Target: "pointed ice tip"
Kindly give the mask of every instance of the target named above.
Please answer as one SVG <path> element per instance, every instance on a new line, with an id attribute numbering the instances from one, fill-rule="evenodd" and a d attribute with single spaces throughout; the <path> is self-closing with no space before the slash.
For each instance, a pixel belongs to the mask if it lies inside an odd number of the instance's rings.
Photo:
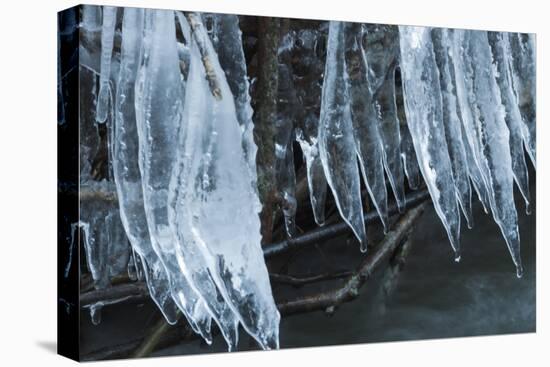
<path id="1" fill-rule="evenodd" d="M 366 253 L 367 251 L 367 246 L 366 242 L 362 242 L 360 245 L 360 250 L 362 253 Z"/>
<path id="2" fill-rule="evenodd" d="M 458 263 L 461 261 L 461 256 L 460 251 L 456 251 L 455 254 L 454 260 L 457 264 Z"/>
<path id="3" fill-rule="evenodd" d="M 526 215 L 531 215 L 531 213 L 532 213 L 530 204 L 527 201 L 526 203 L 526 207 L 525 209 Z"/>
<path id="4" fill-rule="evenodd" d="M 270 335 L 266 335 L 262 337 L 261 346 L 264 350 L 275 350 L 279 349 L 279 344 L 278 333 L 273 333 Z"/>
<path id="5" fill-rule="evenodd" d="M 522 278 L 523 274 L 523 269 L 522 265 L 518 265 L 516 268 L 516 275 L 518 279 L 521 278 Z"/>

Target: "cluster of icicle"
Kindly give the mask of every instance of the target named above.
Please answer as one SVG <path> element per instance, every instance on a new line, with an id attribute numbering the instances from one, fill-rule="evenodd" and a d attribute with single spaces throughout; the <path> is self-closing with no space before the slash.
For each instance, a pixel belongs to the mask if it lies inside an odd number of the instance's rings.
<path id="1" fill-rule="evenodd" d="M 129 260 L 138 276 L 146 280 L 150 294 L 168 322 L 174 324 L 180 312 L 195 331 L 211 343 L 211 319 L 217 324 L 231 351 L 237 347 L 239 324 L 265 349 L 278 348 L 279 314 L 275 306 L 260 243 L 260 205 L 256 184 L 255 147 L 247 72 L 237 15 L 202 15 L 214 24 L 207 33 L 198 14 L 193 16 L 193 29 L 181 12 L 124 8 L 84 6 L 82 34 L 101 32 L 101 50 L 80 49 L 81 83 L 94 86 L 81 96 L 98 102 L 92 109 L 97 124 L 109 124 L 109 153 L 115 188 L 108 181 L 96 182 L 87 177 L 88 167 L 82 168 L 81 181 L 98 192 L 116 190 L 119 202 L 83 201 L 79 226 L 84 231 L 87 260 L 96 288 L 107 287 L 111 276 L 121 273 Z M 405 209 L 405 175 L 411 189 L 420 188 L 423 178 L 458 259 L 461 211 L 468 226 L 472 227 L 472 186 L 487 212 L 491 211 L 505 238 L 520 277 L 521 271 L 517 217 L 513 194 L 514 180 L 529 206 L 528 176 L 524 148 L 535 165 L 535 74 L 534 41 L 531 35 L 331 22 L 316 28 L 288 32 L 279 45 L 279 83 L 275 141 L 276 173 L 288 236 L 294 235 L 296 207 L 293 141 L 298 141 L 304 155 L 311 202 L 316 223 L 323 226 L 327 187 L 332 191 L 340 214 L 356 235 L 362 251 L 368 250 L 361 194 L 361 178 L 386 230 L 389 226 L 386 176 L 399 208 Z M 205 63 L 212 68 L 217 80 L 218 96 L 211 92 Z M 85 141 L 95 135 L 82 133 L 82 150 L 89 158 L 94 142 Z M 120 54 L 114 57 L 114 38 L 120 37 Z M 102 307 L 102 303 L 91 306 L 92 314 Z M 122 19 L 122 30 L 116 29 L 117 20 Z M 134 256 L 125 244 L 127 236 Z M 91 107 L 83 105 L 81 114 Z M 207 64 L 201 52 L 208 54 Z"/>
<path id="2" fill-rule="evenodd" d="M 193 329 L 208 343 L 212 343 L 211 320 L 217 324 L 231 351 L 238 345 L 239 324 L 265 349 L 278 348 L 279 315 L 274 302 L 261 246 L 259 212 L 261 208 L 256 187 L 255 145 L 252 134 L 252 116 L 246 67 L 237 15 L 215 16 L 217 35 L 213 44 L 199 17 L 194 18 L 193 33 L 187 19 L 181 12 L 124 8 L 118 16 L 122 16 L 120 59 L 116 67 L 112 56 L 118 8 L 104 7 L 101 14 L 96 7 L 84 7 L 83 28 L 94 29 L 93 24 L 101 24 L 101 46 L 99 87 L 96 110 L 96 123 L 105 123 L 112 113 L 111 161 L 122 224 L 143 273 L 151 296 L 169 323 L 174 324 L 181 312 Z M 211 92 L 199 45 L 205 49 L 217 80 L 218 97 Z M 106 217 L 101 213 L 83 208 L 81 226 L 105 229 L 88 219 Z M 183 34 L 184 42 L 177 41 L 176 23 Z M 97 236 L 86 235 L 85 244 L 97 241 Z M 90 269 L 97 269 L 92 252 Z M 96 248 L 113 248 L 113 245 L 91 245 Z M 100 276 L 91 271 L 96 284 Z"/>
<path id="3" fill-rule="evenodd" d="M 400 210 L 405 206 L 404 172 L 412 189 L 419 187 L 419 174 L 423 176 L 437 213 L 446 229 L 456 260 L 460 261 L 460 210 L 464 214 L 468 228 L 472 227 L 472 186 L 486 211 L 491 210 L 495 221 L 499 225 L 517 270 L 518 278 L 522 275 L 518 222 L 513 193 L 513 180 L 517 185 L 529 209 L 529 183 L 524 148 L 535 166 L 535 49 L 532 35 L 523 34 L 441 29 L 423 27 L 366 25 L 355 23 L 330 22 L 319 120 L 317 129 L 305 144 L 301 130 L 296 134 L 306 157 L 312 204 L 317 222 L 322 225 L 326 182 L 333 193 L 340 214 L 352 229 L 363 251 L 368 250 L 360 188 L 360 171 L 372 201 L 385 228 L 388 224 L 388 203 L 384 171 Z"/>

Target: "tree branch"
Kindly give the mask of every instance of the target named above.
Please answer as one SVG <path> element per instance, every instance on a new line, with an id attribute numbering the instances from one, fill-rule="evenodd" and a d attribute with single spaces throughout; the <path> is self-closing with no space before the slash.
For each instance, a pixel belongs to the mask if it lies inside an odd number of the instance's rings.
<path id="1" fill-rule="evenodd" d="M 212 57 L 209 53 L 209 50 L 207 46 L 208 39 L 208 35 L 202 22 L 199 14 L 190 12 L 185 12 L 184 14 L 190 26 L 194 38 L 197 44 L 205 70 L 208 82 L 212 95 L 218 100 L 222 100 L 222 94 L 217 75 L 211 61 Z"/>
<path id="2" fill-rule="evenodd" d="M 356 298 L 359 294 L 360 289 L 383 259 L 393 253 L 416 221 L 424 211 L 425 204 L 423 204 L 409 211 L 400 219 L 392 230 L 386 234 L 380 245 L 376 247 L 371 255 L 367 257 L 354 274 L 348 278 L 344 285 L 331 291 L 283 302 L 276 303 L 281 314 L 286 315 L 325 309 L 332 307 L 337 307 L 340 303 L 348 302 Z"/>

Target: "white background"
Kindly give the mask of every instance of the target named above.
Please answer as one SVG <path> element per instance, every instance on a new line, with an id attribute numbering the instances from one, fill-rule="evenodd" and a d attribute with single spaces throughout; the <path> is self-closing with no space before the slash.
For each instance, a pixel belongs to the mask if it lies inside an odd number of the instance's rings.
<path id="1" fill-rule="evenodd" d="M 70 361 L 55 355 L 56 325 L 56 23 L 56 11 L 78 4 L 70 1 L 52 0 L 35 2 L 19 0 L 2 3 L 0 42 L 0 261 L 0 366 L 20 365 L 57 366 L 69 365 Z M 230 366 L 296 366 L 300 363 L 307 366 L 382 365 L 464 366 L 473 365 L 524 366 L 549 365 L 549 292 L 547 219 L 544 214 L 548 207 L 548 142 L 547 114 L 548 87 L 549 12 L 544 5 L 545 1 L 510 1 L 454 0 L 449 2 L 416 0 L 338 0 L 326 5 L 317 1 L 293 0 L 192 0 L 164 1 L 107 1 L 111 5 L 125 5 L 304 18 L 345 20 L 530 32 L 537 32 L 538 133 L 537 218 L 537 333 L 513 336 L 484 337 L 287 350 L 278 352 L 260 352 L 108 362 L 112 365 L 169 366 L 175 365 Z"/>

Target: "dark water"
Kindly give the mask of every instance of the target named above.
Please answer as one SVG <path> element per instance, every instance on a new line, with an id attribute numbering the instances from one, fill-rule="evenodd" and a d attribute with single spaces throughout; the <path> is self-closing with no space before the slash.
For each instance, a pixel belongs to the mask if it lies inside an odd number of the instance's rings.
<path id="1" fill-rule="evenodd" d="M 428 206 L 411 237 L 412 249 L 394 290 L 389 297 L 385 297 L 381 286 L 384 269 L 378 270 L 362 289 L 358 299 L 338 307 L 332 316 L 321 311 L 284 317 L 280 326 L 280 348 L 287 348 L 359 343 L 409 340 L 514 333 L 534 332 L 536 327 L 535 290 L 535 235 L 536 209 L 534 205 L 530 216 L 525 215 L 524 204 L 516 192 L 524 271 L 523 279 L 516 278 L 515 269 L 499 229 L 490 215 L 485 214 L 480 204 L 474 205 L 474 229 L 463 228 L 461 237 L 462 261 L 455 264 L 446 234 L 432 206 Z M 82 318 L 82 353 L 105 346 L 117 344 L 143 334 L 159 315 L 151 304 L 138 305 L 112 305 L 103 310 L 103 323 L 93 327 L 86 316 Z M 154 355 L 169 355 L 225 352 L 227 347 L 219 334 L 211 347 L 199 341 L 184 342 L 172 347 L 156 351 Z M 329 247 L 331 251 L 323 255 L 326 262 L 349 261 L 336 258 L 340 253 L 345 252 L 357 257 L 358 250 L 345 245 L 332 243 Z M 302 254 L 303 262 L 295 264 L 289 273 L 315 273 L 318 269 L 308 268 L 312 260 Z M 257 349 L 256 344 L 241 329 L 239 350 Z M 285 291 L 276 286 L 275 295 Z M 534 203 L 535 189 L 534 184 L 531 188 Z M 302 291 L 311 294 L 311 287 Z M 324 285 L 331 288 L 339 283 Z"/>

